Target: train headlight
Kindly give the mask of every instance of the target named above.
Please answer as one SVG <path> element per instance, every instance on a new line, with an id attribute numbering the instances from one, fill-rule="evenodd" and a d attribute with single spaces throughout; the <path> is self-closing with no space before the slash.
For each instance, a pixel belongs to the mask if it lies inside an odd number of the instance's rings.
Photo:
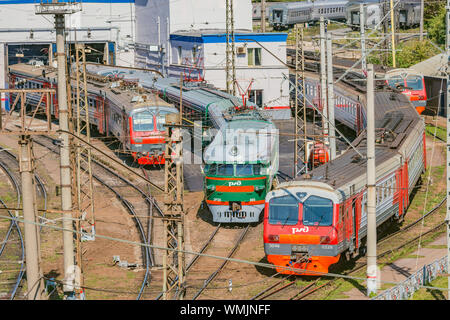
<path id="1" fill-rule="evenodd" d="M 279 235 L 269 235 L 268 238 L 269 241 L 272 242 L 279 242 Z"/>
<path id="2" fill-rule="evenodd" d="M 254 187 L 255 191 L 261 191 L 265 189 L 265 186 L 256 186 Z"/>
<path id="3" fill-rule="evenodd" d="M 215 186 L 216 185 L 208 185 L 207 187 L 207 191 L 208 190 L 214 191 L 216 189 Z"/>
<path id="4" fill-rule="evenodd" d="M 330 243 L 331 239 L 329 236 L 320 236 L 320 244 L 326 244 Z"/>

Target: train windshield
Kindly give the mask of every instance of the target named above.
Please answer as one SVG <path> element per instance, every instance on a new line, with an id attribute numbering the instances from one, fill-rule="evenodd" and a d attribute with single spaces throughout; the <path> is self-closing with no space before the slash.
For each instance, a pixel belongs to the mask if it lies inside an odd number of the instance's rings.
<path id="1" fill-rule="evenodd" d="M 328 226 L 332 225 L 333 211 L 333 204 L 331 200 L 317 196 L 311 195 L 303 204 L 303 225 L 308 226 Z"/>
<path id="2" fill-rule="evenodd" d="M 295 225 L 298 223 L 299 207 L 299 200 L 295 197 L 291 195 L 288 195 L 279 197 L 272 198 L 269 203 L 269 224 L 275 224 L 279 223 L 283 225 Z"/>
<path id="3" fill-rule="evenodd" d="M 174 113 L 175 112 L 172 112 L 160 111 L 156 117 L 157 123 L 157 130 L 160 131 L 165 131 L 166 129 L 165 125 L 166 121 L 166 115 Z"/>
<path id="4" fill-rule="evenodd" d="M 133 130 L 136 131 L 153 131 L 154 129 L 153 114 L 147 111 L 141 111 L 143 112 L 136 113 L 133 117 Z"/>
<path id="5" fill-rule="evenodd" d="M 219 164 L 217 167 L 217 175 L 222 176 L 233 176 L 234 174 L 234 166 L 230 164 Z"/>
<path id="6" fill-rule="evenodd" d="M 404 79 L 399 76 L 394 76 L 388 80 L 389 86 L 393 88 L 397 88 L 398 85 L 400 85 L 404 86 Z"/>
<path id="7" fill-rule="evenodd" d="M 407 85 L 407 87 L 411 88 L 411 90 L 422 90 L 423 88 L 422 77 L 418 76 L 409 75 L 406 79 Z"/>

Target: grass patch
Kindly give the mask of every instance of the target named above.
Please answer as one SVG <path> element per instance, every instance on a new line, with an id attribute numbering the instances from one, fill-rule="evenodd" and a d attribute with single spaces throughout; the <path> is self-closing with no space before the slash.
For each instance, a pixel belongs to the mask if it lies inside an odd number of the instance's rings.
<path id="1" fill-rule="evenodd" d="M 446 141 L 446 129 L 441 127 L 430 125 L 432 124 L 426 124 L 425 130 L 427 135 L 431 137 L 437 136 L 436 137 L 439 139 Z"/>
<path id="2" fill-rule="evenodd" d="M 421 288 L 413 294 L 412 300 L 446 300 L 447 298 L 447 294 L 446 290 L 433 289 L 425 288 Z M 448 288 L 448 284 L 447 277 L 441 276 L 439 276 L 433 281 L 428 285 L 430 286 L 440 288 Z"/>

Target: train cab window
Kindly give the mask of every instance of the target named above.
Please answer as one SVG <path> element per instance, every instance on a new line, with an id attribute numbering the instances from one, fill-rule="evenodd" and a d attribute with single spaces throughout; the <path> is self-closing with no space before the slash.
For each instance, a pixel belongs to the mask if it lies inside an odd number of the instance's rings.
<path id="1" fill-rule="evenodd" d="M 247 164 L 241 165 L 242 164 L 237 164 L 236 167 L 236 176 L 252 176 L 253 174 L 253 167 L 251 164 Z"/>
<path id="2" fill-rule="evenodd" d="M 388 80 L 388 83 L 390 87 L 395 88 L 399 85 L 404 85 L 404 79 L 399 76 L 395 76 Z"/>
<path id="3" fill-rule="evenodd" d="M 137 113 L 133 116 L 133 130 L 136 131 L 153 131 L 154 129 L 153 114 L 149 112 L 145 111 Z"/>
<path id="4" fill-rule="evenodd" d="M 333 202 L 329 199 L 317 196 L 311 195 L 303 204 L 303 224 L 306 226 L 328 226 L 332 225 L 333 213 Z"/>
<path id="5" fill-rule="evenodd" d="M 412 89 L 410 90 L 422 90 L 423 88 L 422 78 L 420 76 L 408 75 L 406 79 L 406 86 L 410 88 Z"/>
<path id="6" fill-rule="evenodd" d="M 272 198 L 269 203 L 269 223 L 271 224 L 294 225 L 298 224 L 299 214 L 299 200 L 292 195 L 288 195 L 279 197 Z"/>
<path id="7" fill-rule="evenodd" d="M 160 131 L 165 131 L 166 129 L 165 125 L 166 121 L 166 115 L 172 113 L 170 112 L 161 112 L 157 115 L 156 119 L 157 123 L 157 130 Z"/>
<path id="8" fill-rule="evenodd" d="M 234 166 L 230 164 L 219 164 L 217 167 L 217 175 L 222 176 L 233 176 L 234 174 Z"/>
<path id="9" fill-rule="evenodd" d="M 204 169 L 204 173 L 207 175 L 216 175 L 217 168 L 217 164 L 207 164 Z"/>

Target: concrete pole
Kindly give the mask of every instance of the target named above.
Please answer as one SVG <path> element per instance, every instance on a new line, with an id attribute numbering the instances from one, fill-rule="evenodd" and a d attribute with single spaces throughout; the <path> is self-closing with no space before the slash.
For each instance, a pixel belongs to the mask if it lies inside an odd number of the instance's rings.
<path id="1" fill-rule="evenodd" d="M 266 2 L 265 0 L 261 0 L 261 32 L 266 32 Z"/>
<path id="2" fill-rule="evenodd" d="M 65 38 L 65 19 L 64 15 L 55 15 L 57 56 L 58 105 L 59 113 L 59 125 L 61 130 L 69 132 L 69 118 L 67 100 L 66 71 Z M 69 137 L 69 133 L 61 133 L 60 138 L 62 142 L 60 150 L 60 168 L 61 190 L 61 205 L 63 211 L 72 211 L 71 179 L 70 158 Z M 64 230 L 63 233 L 63 240 L 64 262 L 65 278 L 64 292 L 72 292 L 74 289 L 72 285 L 75 278 L 74 271 L 75 264 L 74 259 L 74 250 L 73 229 L 72 218 L 71 214 L 64 213 L 62 222 Z"/>
<path id="3" fill-rule="evenodd" d="M 447 232 L 447 274 L 449 274 L 447 279 L 448 285 L 447 299 L 450 300 L 450 149 L 447 147 L 447 212 L 446 218 Z M 447 94 L 446 92 L 447 100 L 447 145 L 448 147 L 450 144 L 450 73 L 447 73 Z M 447 0 L 446 29 L 446 46 L 447 54 L 450 58 L 450 0 Z M 448 59 L 447 66 L 447 70 L 450 70 L 450 59 Z"/>
<path id="4" fill-rule="evenodd" d="M 374 76 L 373 65 L 369 63 L 368 67 L 367 90 L 367 200 L 367 255 L 367 295 L 370 296 L 377 293 L 377 260 L 376 262 L 377 252 L 376 215 L 376 175 L 375 152 L 375 122 L 374 99 Z"/>
<path id="5" fill-rule="evenodd" d="M 323 108 L 323 113 L 327 118 L 329 117 L 328 113 L 327 102 L 327 89 L 326 85 L 327 81 L 326 76 L 326 59 L 325 44 L 326 40 L 325 35 L 325 27 L 324 18 L 322 15 L 320 18 L 320 71 L 321 93 L 321 104 Z M 325 145 L 329 146 L 329 141 L 328 134 L 329 136 L 328 127 L 329 127 L 328 122 L 324 119 L 322 119 L 323 131 L 324 141 Z"/>
<path id="6" fill-rule="evenodd" d="M 364 6 L 361 2 L 360 7 L 360 26 L 361 46 L 362 60 L 361 65 L 362 71 L 365 75 L 367 72 L 367 55 L 366 51 L 365 30 L 365 17 Z"/>
<path id="7" fill-rule="evenodd" d="M 38 235 L 39 231 L 37 226 L 33 223 L 37 222 L 36 217 L 35 196 L 34 198 L 35 188 L 33 181 L 33 164 L 31 146 L 31 141 L 29 136 L 22 136 L 19 141 L 20 149 L 20 170 L 22 190 L 23 213 L 25 222 L 24 224 L 25 240 L 26 278 L 27 276 L 27 296 L 28 300 L 41 300 L 44 287 L 43 282 L 42 274 L 39 263 L 39 239 Z"/>
<path id="8" fill-rule="evenodd" d="M 393 68 L 396 68 L 396 53 L 395 34 L 395 20 L 394 9 L 393 0 L 390 0 L 390 8 L 391 24 L 392 42 L 391 47 L 392 45 L 392 52 L 393 64 Z"/>
<path id="9" fill-rule="evenodd" d="M 332 39 L 331 34 L 327 34 L 326 48 L 327 52 L 327 80 L 328 86 L 327 84 L 328 94 L 328 120 L 330 123 L 329 130 L 330 140 L 329 138 L 330 144 L 330 160 L 334 160 L 336 157 L 335 119 L 335 111 L 334 88 L 333 66 L 332 59 Z"/>
<path id="10" fill-rule="evenodd" d="M 420 41 L 423 41 L 423 37 L 424 23 L 424 0 L 421 0 L 420 17 Z"/>

